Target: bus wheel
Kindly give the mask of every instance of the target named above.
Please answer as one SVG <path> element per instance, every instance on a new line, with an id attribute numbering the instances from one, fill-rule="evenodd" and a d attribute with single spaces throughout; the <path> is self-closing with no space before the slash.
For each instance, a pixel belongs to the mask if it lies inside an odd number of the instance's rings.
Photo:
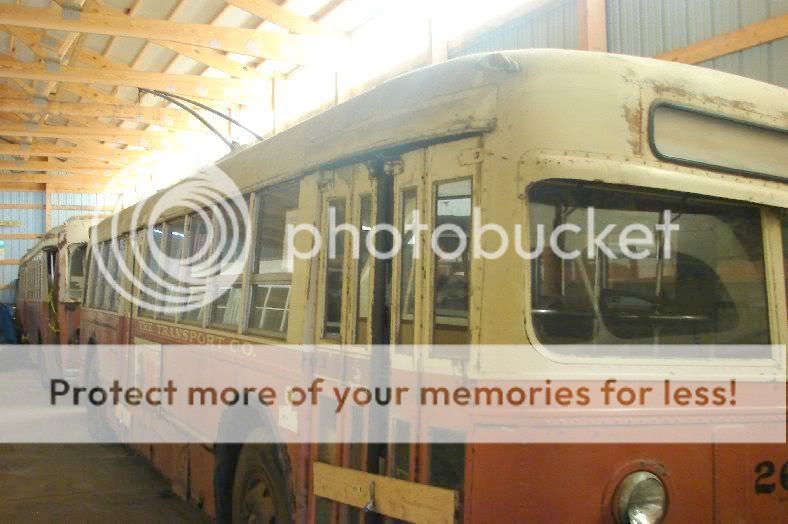
<path id="1" fill-rule="evenodd" d="M 241 450 L 235 472 L 232 493 L 232 523 L 261 523 L 268 524 L 292 522 L 291 501 L 288 484 L 280 466 L 273 456 L 272 450 L 273 446 L 246 444 Z"/>

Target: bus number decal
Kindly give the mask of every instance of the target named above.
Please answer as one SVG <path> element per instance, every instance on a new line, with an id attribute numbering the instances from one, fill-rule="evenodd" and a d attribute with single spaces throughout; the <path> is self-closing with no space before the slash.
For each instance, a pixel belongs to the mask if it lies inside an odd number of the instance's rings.
<path id="1" fill-rule="evenodd" d="M 770 461 L 764 461 L 757 464 L 754 471 L 756 475 L 755 484 L 755 490 L 756 494 L 770 494 L 774 492 L 776 488 L 775 482 L 771 481 L 776 469 L 774 462 Z M 782 464 L 779 475 L 779 481 L 783 490 L 788 491 L 788 461 Z"/>

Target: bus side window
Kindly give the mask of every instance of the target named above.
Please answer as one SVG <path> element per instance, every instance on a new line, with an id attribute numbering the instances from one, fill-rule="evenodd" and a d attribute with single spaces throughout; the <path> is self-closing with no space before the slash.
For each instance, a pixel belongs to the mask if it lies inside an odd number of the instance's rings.
<path id="1" fill-rule="evenodd" d="M 557 246 L 544 245 L 543 252 L 531 262 L 531 320 L 536 338 L 543 343 L 558 345 L 585 344 L 694 344 L 765 344 L 769 342 L 768 315 L 760 210 L 752 206 L 664 191 L 649 192 L 595 183 L 565 180 L 536 182 L 528 191 L 532 244 L 552 238 L 557 229 L 570 223 L 596 236 L 612 227 L 614 232 L 592 250 L 587 249 L 583 234 L 560 235 Z M 627 224 L 640 224 L 651 236 L 646 247 L 633 257 L 629 255 L 617 232 Z M 670 234 L 670 250 L 664 240 L 666 216 L 675 227 Z M 756 354 L 754 349 L 743 350 L 748 357 Z M 562 253 L 578 252 L 578 256 L 558 256 Z"/>
<path id="2" fill-rule="evenodd" d="M 91 306 L 97 309 L 100 309 L 101 305 L 98 299 L 100 291 L 99 291 L 102 285 L 102 276 L 99 267 L 99 258 L 101 255 L 101 244 L 94 246 L 92 258 L 93 259 L 92 266 L 92 273 L 94 277 L 91 284 L 90 295 L 90 300 Z"/>
<path id="3" fill-rule="evenodd" d="M 82 296 L 82 292 L 84 285 L 84 267 L 86 248 L 85 244 L 71 246 L 69 256 L 69 269 L 68 280 L 69 294 L 71 298 L 78 299 Z"/>
<path id="4" fill-rule="evenodd" d="M 161 278 L 164 282 L 180 289 L 183 278 L 181 274 L 181 262 L 185 241 L 185 218 L 180 218 L 167 223 L 165 231 L 167 236 L 164 245 L 164 256 L 162 262 L 167 265 L 162 266 Z M 167 289 L 166 284 L 162 284 L 162 293 L 168 296 L 175 292 Z M 172 313 L 159 313 L 160 318 L 174 319 Z M 169 305 L 168 301 L 159 299 L 160 308 Z"/>
<path id="5" fill-rule="evenodd" d="M 256 224 L 255 255 L 251 273 L 252 292 L 251 311 L 248 328 L 250 332 L 254 332 L 278 338 L 285 338 L 287 332 L 293 272 L 293 262 L 286 243 L 287 227 L 297 223 L 300 182 L 293 182 L 271 188 L 267 188 L 258 193 L 256 200 Z"/>
<path id="6" fill-rule="evenodd" d="M 323 334 L 324 338 L 339 338 L 341 333 L 341 324 L 343 303 L 344 259 L 344 246 L 346 232 L 342 231 L 336 235 L 336 248 L 333 253 L 327 249 L 327 258 L 325 266 L 325 276 L 324 321 Z M 334 213 L 336 225 L 341 225 L 345 223 L 345 200 L 331 200 L 328 205 L 328 213 L 326 220 Z"/>
<path id="7" fill-rule="evenodd" d="M 188 287 L 189 301 L 201 302 L 199 295 L 205 294 L 207 280 L 210 275 L 210 268 L 201 267 L 200 264 L 205 262 L 210 256 L 212 249 L 212 240 L 209 236 L 209 226 L 204 219 L 209 216 L 195 213 L 189 216 L 188 227 L 186 235 L 186 257 L 193 260 L 186 269 L 189 273 L 184 276 L 184 285 Z M 205 307 L 189 308 L 181 314 L 181 320 L 186 323 L 201 325 L 204 315 Z"/>
<path id="8" fill-rule="evenodd" d="M 37 254 L 36 261 L 36 300 L 42 302 L 46 300 L 46 273 L 45 266 L 46 262 L 44 252 Z"/>
<path id="9" fill-rule="evenodd" d="M 95 285 L 93 275 L 95 275 L 95 271 L 94 267 L 95 263 L 95 259 L 92 248 L 91 250 L 86 250 L 86 255 L 85 272 L 83 289 L 82 304 L 86 307 L 90 307 L 93 305 L 90 301 L 92 289 Z"/>
<path id="10" fill-rule="evenodd" d="M 471 229 L 471 179 L 439 183 L 436 188 L 435 211 L 435 229 L 440 229 L 434 261 L 433 334 L 433 344 L 466 344 L 470 341 L 469 322 L 470 233 Z M 464 235 L 466 243 L 463 248 L 460 232 Z"/>
<path id="11" fill-rule="evenodd" d="M 464 476 L 466 456 L 466 446 L 463 442 L 465 436 L 458 431 L 434 427 L 431 431 L 431 439 L 434 443 L 429 445 L 428 457 L 429 473 L 429 484 L 440 487 L 462 491 L 464 484 Z"/>
<path id="12" fill-rule="evenodd" d="M 101 266 L 99 266 L 99 260 L 96 261 L 96 268 L 98 271 L 96 272 L 97 282 L 95 294 L 93 297 L 94 304 L 97 309 L 106 309 L 104 298 L 107 287 L 107 280 L 106 273 L 107 273 L 109 261 L 107 257 L 107 252 L 108 242 L 102 242 L 99 246 L 96 256 L 101 258 Z"/>
<path id="13" fill-rule="evenodd" d="M 372 227 L 372 195 L 366 194 L 360 198 L 360 220 L 359 229 L 360 233 L 359 252 L 357 275 L 357 307 L 356 320 L 355 343 L 360 344 L 367 343 L 372 294 L 371 284 L 372 260 L 367 245 L 367 237 Z"/>
<path id="14" fill-rule="evenodd" d="M 118 311 L 118 298 L 120 295 L 117 288 L 123 284 L 123 274 L 120 266 L 124 263 L 126 248 L 128 244 L 128 235 L 125 235 L 118 240 L 117 244 L 107 241 L 109 262 L 108 271 L 108 275 L 111 279 L 106 284 L 105 291 L 106 295 L 105 300 L 105 309 L 112 311 Z"/>
<path id="15" fill-rule="evenodd" d="M 400 264 L 399 273 L 400 277 L 399 320 L 397 344 L 412 344 L 415 339 L 415 302 L 416 276 L 414 258 L 417 238 L 414 226 L 418 220 L 417 195 L 415 190 L 409 190 L 402 193 L 401 214 L 400 220 L 403 242 L 400 257 Z"/>
<path id="16" fill-rule="evenodd" d="M 56 278 L 55 273 L 57 265 L 57 249 L 45 250 L 46 268 L 46 284 L 47 286 L 45 296 L 45 300 L 49 301 L 51 296 L 52 301 L 58 299 L 55 295 L 56 291 Z"/>
<path id="17" fill-rule="evenodd" d="M 155 303 L 155 295 L 152 293 L 158 288 L 156 278 L 159 272 L 158 262 L 152 251 L 161 249 L 162 245 L 164 225 L 158 224 L 148 231 L 144 233 L 145 239 L 145 247 L 142 268 L 142 272 L 140 276 L 141 286 L 139 298 L 141 302 L 138 312 L 139 316 L 152 317 L 154 312 L 152 308 L 145 307 L 143 304 L 151 304 Z"/>
<path id="18" fill-rule="evenodd" d="M 209 320 L 211 325 L 223 329 L 237 330 L 241 315 L 241 292 L 243 267 L 246 261 L 244 255 L 249 242 L 246 226 L 249 217 L 242 216 L 243 211 L 236 206 L 229 200 L 225 206 L 219 206 L 220 211 L 216 217 L 218 224 L 216 230 L 221 237 L 221 231 L 225 232 L 224 238 L 217 238 L 216 249 L 221 250 L 222 254 L 216 258 L 220 265 L 211 283 L 212 293 L 216 298 L 212 303 Z M 248 205 L 249 200 L 248 195 L 244 197 Z"/>

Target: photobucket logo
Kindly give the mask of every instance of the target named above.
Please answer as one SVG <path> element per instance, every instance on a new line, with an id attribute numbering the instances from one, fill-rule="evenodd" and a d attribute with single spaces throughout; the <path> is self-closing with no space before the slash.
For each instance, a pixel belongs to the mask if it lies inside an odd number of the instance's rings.
<path id="1" fill-rule="evenodd" d="M 527 260 L 539 258 L 547 248 L 560 259 L 571 260 L 585 256 L 590 259 L 602 256 L 612 259 L 618 258 L 639 260 L 654 256 L 667 260 L 671 259 L 673 248 L 672 237 L 681 227 L 673 221 L 671 210 L 662 211 L 660 222 L 655 224 L 631 223 L 624 225 L 606 222 L 599 229 L 596 209 L 587 207 L 584 224 L 566 222 L 550 225 L 551 229 L 548 235 L 546 225 L 541 223 L 534 224 L 532 234 L 523 231 L 526 226 L 518 223 L 509 229 L 499 224 L 482 222 L 480 209 L 474 206 L 469 225 L 457 220 L 438 225 L 429 236 L 429 242 L 433 253 L 443 260 L 454 260 L 464 255 L 469 248 L 473 259 L 499 259 L 512 249 L 520 257 Z M 397 255 L 406 244 L 413 249 L 413 258 L 420 258 L 423 235 L 429 231 L 429 225 L 420 222 L 418 209 L 408 218 L 402 232 L 389 223 L 377 224 L 363 231 L 353 224 L 338 224 L 335 210 L 331 208 L 328 214 L 327 233 L 324 238 L 313 224 L 287 224 L 286 245 L 291 256 L 302 260 L 314 258 L 322 251 L 325 237 L 329 258 L 337 258 L 345 234 L 350 235 L 351 257 L 360 258 L 362 244 L 371 257 L 389 259 Z M 302 233 L 311 237 L 306 250 L 298 248 L 297 239 Z M 387 235 L 386 250 L 379 250 L 378 235 Z M 526 234 L 530 236 L 529 242 L 525 240 Z M 492 250 L 487 245 L 497 246 Z"/>
<path id="2" fill-rule="evenodd" d="M 148 199 L 138 203 L 129 211 L 114 215 L 112 219 L 110 240 L 103 242 L 92 239 L 92 248 L 97 267 L 103 279 L 119 295 L 136 306 L 166 315 L 179 314 L 199 309 L 215 300 L 228 287 L 222 285 L 224 280 L 234 280 L 248 255 L 250 242 L 249 210 L 245 199 L 232 179 L 218 167 L 211 166 Z M 190 217 L 190 231 L 185 231 L 185 215 Z"/>

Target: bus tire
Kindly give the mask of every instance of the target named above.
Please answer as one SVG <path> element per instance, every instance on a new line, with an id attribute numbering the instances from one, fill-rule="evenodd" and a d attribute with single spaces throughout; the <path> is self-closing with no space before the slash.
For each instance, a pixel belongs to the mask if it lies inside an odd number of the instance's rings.
<path id="1" fill-rule="evenodd" d="M 243 445 L 236 465 L 232 493 L 232 523 L 258 522 L 284 524 L 290 524 L 293 518 L 292 497 L 288 479 L 279 460 L 275 458 L 275 445 L 252 444 L 259 439 L 249 438 L 251 442 Z"/>

